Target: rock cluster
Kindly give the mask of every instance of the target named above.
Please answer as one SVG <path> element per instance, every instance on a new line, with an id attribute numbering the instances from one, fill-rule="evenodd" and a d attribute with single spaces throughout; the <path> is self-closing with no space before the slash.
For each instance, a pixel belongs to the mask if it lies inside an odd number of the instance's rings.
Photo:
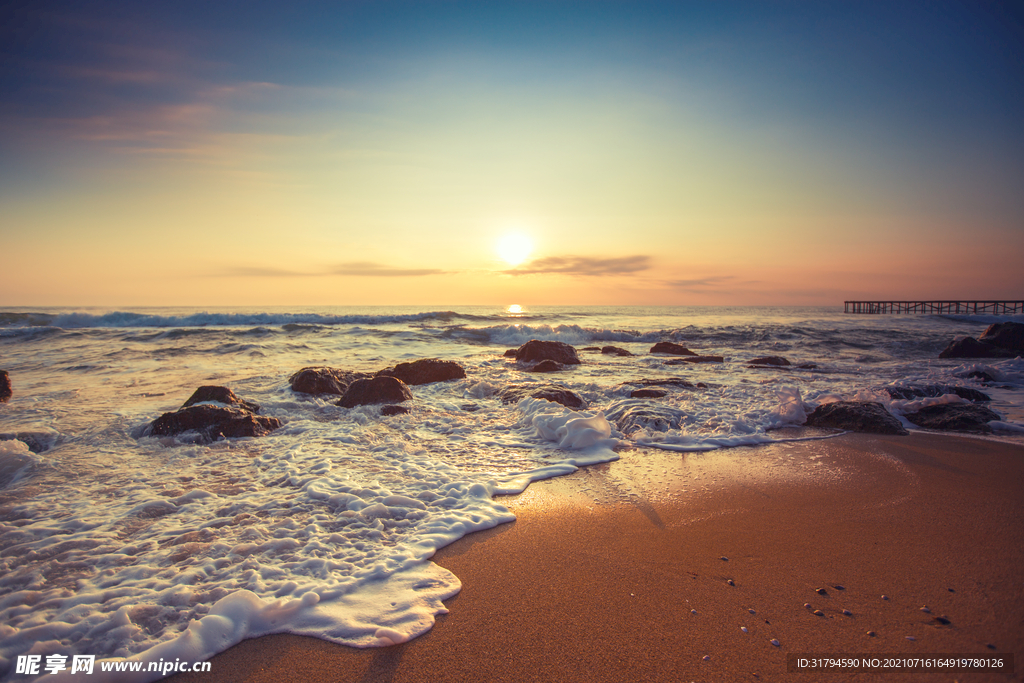
<path id="1" fill-rule="evenodd" d="M 0 402 L 8 402 L 13 395 L 13 391 L 9 373 L 5 370 L 0 370 Z"/>
<path id="2" fill-rule="evenodd" d="M 939 354 L 939 358 L 1011 358 L 1024 355 L 1024 323 L 1008 322 L 991 324 L 977 339 L 969 337 L 953 341 Z"/>
<path id="3" fill-rule="evenodd" d="M 282 425 L 279 419 L 254 414 L 260 410 L 258 405 L 238 398 L 231 390 L 224 387 L 203 386 L 199 388 L 179 410 L 162 415 L 151 423 L 149 433 L 154 436 L 170 436 L 194 431 L 202 442 L 208 442 L 224 437 L 255 437 L 264 436 Z"/>
<path id="4" fill-rule="evenodd" d="M 350 384 L 356 380 L 370 377 L 365 373 L 350 372 L 334 368 L 322 367 L 306 367 L 293 374 L 289 379 L 292 390 L 300 393 L 319 394 L 330 394 L 343 395 Z"/>

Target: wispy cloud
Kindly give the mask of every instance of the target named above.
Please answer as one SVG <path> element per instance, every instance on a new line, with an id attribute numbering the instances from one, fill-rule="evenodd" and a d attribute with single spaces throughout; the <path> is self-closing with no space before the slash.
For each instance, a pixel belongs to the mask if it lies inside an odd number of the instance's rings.
<path id="1" fill-rule="evenodd" d="M 608 258 L 582 257 L 578 256 L 547 257 L 535 260 L 522 267 L 504 271 L 505 274 L 514 275 L 553 274 L 564 274 L 586 276 L 617 275 L 631 274 L 647 270 L 650 266 L 650 256 L 637 255 L 628 257 Z"/>
<path id="2" fill-rule="evenodd" d="M 408 269 L 396 268 L 370 262 L 351 262 L 337 265 L 330 270 L 330 274 L 356 276 L 385 277 L 399 277 L 422 276 L 442 274 L 446 271 L 438 269 Z"/>
<path id="3" fill-rule="evenodd" d="M 371 262 L 348 262 L 313 271 L 295 271 L 270 267 L 251 266 L 243 266 L 231 268 L 216 274 L 219 276 L 230 277 L 295 278 L 341 276 L 374 277 L 417 277 L 443 274 L 447 272 L 440 269 L 419 269 L 399 268 Z"/>

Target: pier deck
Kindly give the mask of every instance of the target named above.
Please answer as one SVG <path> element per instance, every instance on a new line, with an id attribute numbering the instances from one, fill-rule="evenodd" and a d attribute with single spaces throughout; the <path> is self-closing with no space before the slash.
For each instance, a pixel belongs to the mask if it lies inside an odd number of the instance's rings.
<path id="1" fill-rule="evenodd" d="M 845 301 L 845 313 L 866 314 L 898 314 L 902 313 L 915 314 L 978 314 L 1003 315 L 1024 314 L 1024 300 L 1010 301 L 969 301 L 943 300 L 941 301 Z"/>

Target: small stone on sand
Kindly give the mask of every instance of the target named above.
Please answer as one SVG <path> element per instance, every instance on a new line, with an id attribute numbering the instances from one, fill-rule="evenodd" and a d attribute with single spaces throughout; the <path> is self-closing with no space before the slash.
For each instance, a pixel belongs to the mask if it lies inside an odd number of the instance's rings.
<path id="1" fill-rule="evenodd" d="M 780 641 L 776 639 L 773 639 L 770 641 L 773 646 L 779 647 L 780 645 Z"/>
<path id="2" fill-rule="evenodd" d="M 828 594 L 825 588 L 819 588 L 814 591 L 820 595 L 826 595 Z"/>

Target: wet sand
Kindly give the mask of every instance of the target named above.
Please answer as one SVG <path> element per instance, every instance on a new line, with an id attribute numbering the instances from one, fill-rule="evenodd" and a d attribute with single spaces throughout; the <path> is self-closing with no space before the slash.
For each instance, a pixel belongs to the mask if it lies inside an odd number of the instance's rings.
<path id="1" fill-rule="evenodd" d="M 469 536 L 438 552 L 433 561 L 455 572 L 464 586 L 429 633 L 399 647 L 359 650 L 300 636 L 276 635 L 245 641 L 212 659 L 212 673 L 177 675 L 168 681 L 339 681 L 344 682 L 587 681 L 1024 681 L 1024 447 L 974 439 L 914 433 L 906 438 L 865 435 L 691 454 L 645 451 L 623 452 L 622 460 L 532 485 L 524 494 L 502 500 L 517 514 L 517 522 Z M 1016 673 L 821 674 L 787 672 L 787 654 L 1015 654 Z"/>

